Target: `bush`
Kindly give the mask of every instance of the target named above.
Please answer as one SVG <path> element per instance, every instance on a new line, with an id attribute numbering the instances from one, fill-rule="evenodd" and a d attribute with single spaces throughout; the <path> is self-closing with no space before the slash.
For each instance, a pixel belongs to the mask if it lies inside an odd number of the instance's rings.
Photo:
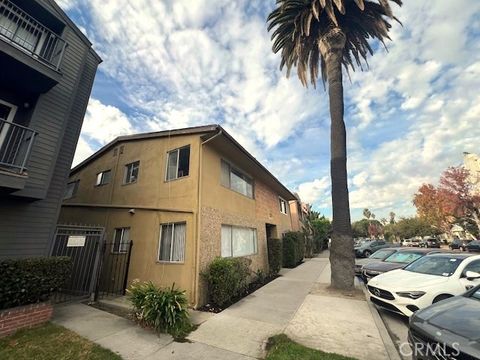
<path id="1" fill-rule="evenodd" d="M 216 258 L 211 262 L 206 271 L 201 274 L 207 282 L 208 288 L 209 299 L 212 304 L 222 307 L 230 302 L 247 288 L 250 272 L 248 259 L 242 258 Z"/>
<path id="2" fill-rule="evenodd" d="M 161 332 L 167 332 L 176 337 L 182 335 L 182 332 L 191 327 L 187 308 L 188 302 L 185 292 L 174 288 L 175 284 L 170 288 L 162 289 L 150 282 L 141 283 L 135 280 L 128 290 L 129 298 L 134 308 L 135 316 L 140 322 Z"/>
<path id="3" fill-rule="evenodd" d="M 69 257 L 40 257 L 36 258 L 16 259 L 9 259 L 0 261 L 0 309 L 4 309 L 24 305 L 36 303 L 48 300 L 51 294 L 63 286 L 70 277 L 72 264 Z"/>
<path id="4" fill-rule="evenodd" d="M 305 240 L 303 234 L 300 232 L 286 232 L 283 236 L 283 263 L 284 267 L 291 268 L 296 267 L 300 263 L 301 263 L 305 255 Z"/>
<path id="5" fill-rule="evenodd" d="M 282 241 L 279 239 L 268 239 L 268 258 L 269 264 L 270 274 L 277 275 L 280 270 L 282 266 L 283 257 L 282 248 Z"/>

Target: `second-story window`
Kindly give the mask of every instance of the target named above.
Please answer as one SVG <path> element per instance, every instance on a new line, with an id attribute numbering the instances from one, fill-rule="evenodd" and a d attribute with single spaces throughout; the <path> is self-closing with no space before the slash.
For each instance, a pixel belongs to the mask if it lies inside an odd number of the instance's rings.
<path id="1" fill-rule="evenodd" d="M 280 212 L 284 214 L 288 214 L 287 206 L 287 202 L 284 199 L 280 198 L 279 197 L 279 202 Z"/>
<path id="2" fill-rule="evenodd" d="M 190 149 L 190 145 L 185 147 L 181 148 L 168 152 L 167 161 L 166 181 L 177 179 L 189 175 L 189 165 Z"/>
<path id="3" fill-rule="evenodd" d="M 95 185 L 97 186 L 104 185 L 109 183 L 111 179 L 111 170 L 107 170 L 97 174 L 96 181 Z"/>
<path id="4" fill-rule="evenodd" d="M 232 190 L 242 194 L 250 198 L 254 198 L 253 187 L 253 180 L 239 170 L 231 166 L 227 161 L 221 160 L 221 184 L 226 187 Z"/>
<path id="5" fill-rule="evenodd" d="M 64 195 L 64 199 L 69 199 L 75 196 L 77 192 L 80 180 L 76 180 L 76 181 L 69 182 L 66 187 Z"/>
<path id="6" fill-rule="evenodd" d="M 128 184 L 136 182 L 138 178 L 139 171 L 139 167 L 140 161 L 135 161 L 137 162 L 130 163 L 125 166 L 124 184 Z"/>

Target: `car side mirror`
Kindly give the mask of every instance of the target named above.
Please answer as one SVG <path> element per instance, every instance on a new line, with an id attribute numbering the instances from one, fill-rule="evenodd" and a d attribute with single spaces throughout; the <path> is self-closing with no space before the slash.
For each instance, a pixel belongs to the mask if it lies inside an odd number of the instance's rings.
<path id="1" fill-rule="evenodd" d="M 480 273 L 479 273 L 472 271 L 466 271 L 465 276 L 468 279 L 466 280 L 471 280 L 480 279 Z"/>

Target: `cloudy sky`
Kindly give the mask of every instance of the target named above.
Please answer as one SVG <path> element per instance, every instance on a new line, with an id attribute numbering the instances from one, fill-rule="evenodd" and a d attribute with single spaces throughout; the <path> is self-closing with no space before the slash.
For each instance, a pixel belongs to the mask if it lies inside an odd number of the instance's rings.
<path id="1" fill-rule="evenodd" d="M 303 88 L 297 78 L 287 79 L 278 69 L 280 58 L 271 52 L 271 45 L 265 22 L 267 14 L 273 9 L 275 1 L 255 0 L 60 0 L 60 4 L 91 40 L 104 61 L 99 68 L 75 157 L 76 164 L 118 135 L 214 123 L 219 123 L 290 188 L 325 214 L 330 216 L 329 143 L 329 122 L 327 96 L 321 86 L 316 90 Z M 349 183 L 353 219 L 359 219 L 363 208 L 368 207 L 380 218 L 393 211 L 400 215 L 412 215 L 415 211 L 411 204 L 412 195 L 422 183 L 435 181 L 445 167 L 462 164 L 463 151 L 480 152 L 480 1 L 464 0 L 408 1 L 395 13 L 404 26 L 394 25 L 388 53 L 381 49 L 369 60 L 370 70 L 357 72 L 345 80 L 345 118 L 347 126 Z"/>

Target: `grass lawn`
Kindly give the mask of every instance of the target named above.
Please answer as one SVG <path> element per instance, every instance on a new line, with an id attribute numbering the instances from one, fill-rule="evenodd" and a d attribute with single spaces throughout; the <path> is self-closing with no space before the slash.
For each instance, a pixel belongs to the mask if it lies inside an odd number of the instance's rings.
<path id="1" fill-rule="evenodd" d="M 57 325 L 47 323 L 47 324 L 31 329 L 22 330 L 13 335 L 0 340 L 0 359 L 5 360 L 62 360 L 66 359 L 91 360 L 121 360 L 121 357 L 109 350 L 103 348 L 80 336 L 69 330 Z"/>
<path id="2" fill-rule="evenodd" d="M 291 340 L 285 335 L 281 334 L 282 335 L 277 335 L 269 339 L 269 345 L 268 354 L 265 360 L 355 360 L 355 359 L 336 354 L 328 353 L 306 347 Z"/>

